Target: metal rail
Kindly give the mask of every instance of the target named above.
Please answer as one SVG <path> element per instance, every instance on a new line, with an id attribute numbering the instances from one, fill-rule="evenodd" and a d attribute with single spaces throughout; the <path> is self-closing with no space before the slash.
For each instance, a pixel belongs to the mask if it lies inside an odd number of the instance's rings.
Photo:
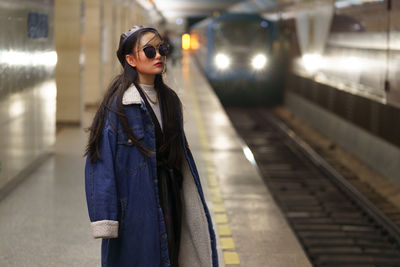
<path id="1" fill-rule="evenodd" d="M 400 228 L 395 224 L 384 214 L 370 201 L 361 193 L 338 172 L 330 165 L 317 153 L 305 142 L 288 127 L 283 122 L 278 120 L 269 114 L 264 116 L 272 123 L 288 138 L 298 147 L 298 152 L 300 152 L 315 164 L 315 166 L 325 173 L 328 177 L 345 191 L 361 206 L 367 211 L 369 215 L 382 225 L 400 245 Z"/>

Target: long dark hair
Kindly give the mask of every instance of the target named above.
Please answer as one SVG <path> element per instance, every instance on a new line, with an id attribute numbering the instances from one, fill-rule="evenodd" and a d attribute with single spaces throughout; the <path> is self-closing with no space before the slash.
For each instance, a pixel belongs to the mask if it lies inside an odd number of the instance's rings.
<path id="1" fill-rule="evenodd" d="M 99 146 L 102 135 L 104 124 L 104 118 L 112 112 L 118 116 L 119 120 L 122 125 L 124 133 L 131 139 L 133 143 L 141 152 L 147 156 L 151 156 L 154 152 L 142 145 L 134 135 L 129 125 L 127 117 L 122 105 L 122 98 L 125 91 L 133 84 L 138 88 L 138 74 L 137 70 L 126 62 L 125 55 L 131 54 L 134 48 L 144 34 L 148 32 L 152 32 L 161 39 L 162 38 L 155 28 L 139 27 L 139 29 L 135 29 L 134 33 L 129 35 L 125 32 L 121 37 L 120 44 L 117 54 L 120 61 L 123 66 L 123 72 L 114 78 L 109 87 L 96 113 L 91 126 L 87 129 L 90 133 L 84 156 L 88 155 L 92 163 L 102 159 L 99 150 Z M 183 158 L 183 150 L 180 133 L 178 111 L 182 114 L 181 102 L 175 92 L 164 83 L 161 74 L 156 74 L 154 84 L 155 88 L 159 93 L 163 100 L 163 102 L 166 106 L 166 121 L 163 122 L 163 130 L 166 141 L 159 151 L 165 151 L 169 149 L 168 163 L 177 168 L 180 168 Z M 111 107 L 116 98 L 117 110 Z"/>

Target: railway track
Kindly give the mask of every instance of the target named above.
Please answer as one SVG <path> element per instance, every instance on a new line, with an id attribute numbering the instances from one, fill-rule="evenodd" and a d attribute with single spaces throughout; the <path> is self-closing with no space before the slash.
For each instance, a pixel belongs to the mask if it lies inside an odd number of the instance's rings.
<path id="1" fill-rule="evenodd" d="M 261 109 L 240 109 L 226 108 L 228 113 L 235 127 L 253 153 L 260 172 L 265 182 L 298 238 L 311 261 L 314 266 L 400 266 L 400 229 L 390 220 L 373 204 L 321 158 L 282 123 Z"/>

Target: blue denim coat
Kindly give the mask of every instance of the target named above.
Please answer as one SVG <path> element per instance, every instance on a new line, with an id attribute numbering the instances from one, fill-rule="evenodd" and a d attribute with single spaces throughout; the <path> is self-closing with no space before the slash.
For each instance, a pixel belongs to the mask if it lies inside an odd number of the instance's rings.
<path id="1" fill-rule="evenodd" d="M 86 157 L 85 174 L 85 185 L 87 202 L 92 231 L 95 238 L 102 238 L 102 266 L 117 267 L 143 266 L 147 267 L 160 266 L 169 266 L 168 245 L 164 220 L 158 197 L 156 158 L 155 154 L 151 157 L 146 157 L 135 147 L 130 139 L 123 132 L 121 123 L 115 113 L 110 112 L 105 119 L 100 145 L 100 152 L 102 159 L 92 163 Z M 215 236 L 210 215 L 204 197 L 199 177 L 193 157 L 186 143 L 182 122 L 180 127 L 185 156 L 183 171 L 183 205 L 181 246 L 179 259 L 180 267 L 218 266 L 218 261 Z M 134 134 L 145 147 L 155 150 L 155 131 L 151 117 L 136 88 L 132 85 L 124 94 L 122 101 L 130 126 Z M 116 102 L 112 107 L 116 110 Z M 181 119 L 183 114 L 178 114 Z"/>

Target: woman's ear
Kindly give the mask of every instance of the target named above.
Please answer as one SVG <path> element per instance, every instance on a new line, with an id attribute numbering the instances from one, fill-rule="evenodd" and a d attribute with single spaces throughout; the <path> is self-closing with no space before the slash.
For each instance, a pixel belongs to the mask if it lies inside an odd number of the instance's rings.
<path id="1" fill-rule="evenodd" d="M 125 60 L 126 58 L 127 63 L 133 67 L 136 67 L 136 60 L 134 56 L 135 55 L 129 54 L 127 55 L 125 55 Z"/>

